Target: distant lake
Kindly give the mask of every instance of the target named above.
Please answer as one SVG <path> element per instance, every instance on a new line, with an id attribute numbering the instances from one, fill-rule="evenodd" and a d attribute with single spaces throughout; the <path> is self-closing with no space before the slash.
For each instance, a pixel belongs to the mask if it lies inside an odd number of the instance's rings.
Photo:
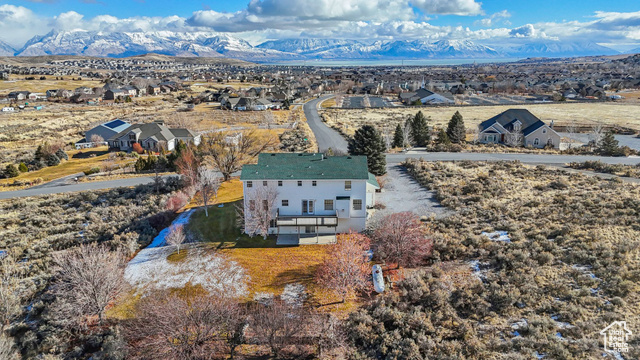
<path id="1" fill-rule="evenodd" d="M 346 67 L 369 66 L 421 66 L 444 65 L 461 65 L 477 63 L 479 64 L 494 63 L 499 63 L 514 62 L 522 59 L 519 58 L 481 59 L 468 59 L 429 59 L 407 60 L 364 60 L 360 59 L 356 60 L 325 60 L 289 61 L 271 62 L 261 63 L 264 65 L 289 66 L 320 66 L 333 67 L 342 66 Z"/>

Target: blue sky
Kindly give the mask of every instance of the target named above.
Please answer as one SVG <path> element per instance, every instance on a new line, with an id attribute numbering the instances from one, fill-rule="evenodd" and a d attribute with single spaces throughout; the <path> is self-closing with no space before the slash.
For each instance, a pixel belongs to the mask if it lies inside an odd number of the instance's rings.
<path id="1" fill-rule="evenodd" d="M 640 1 L 552 0 L 525 1 L 513 0 L 244 0 L 180 1 L 154 0 L 0 0 L 0 39 L 17 47 L 35 35 L 42 35 L 53 29 L 60 31 L 78 29 L 97 31 L 207 31 L 228 33 L 255 43 L 270 39 L 293 37 L 346 38 L 368 41 L 396 39 L 467 39 L 483 43 L 554 41 L 592 41 L 622 50 L 640 46 Z"/>

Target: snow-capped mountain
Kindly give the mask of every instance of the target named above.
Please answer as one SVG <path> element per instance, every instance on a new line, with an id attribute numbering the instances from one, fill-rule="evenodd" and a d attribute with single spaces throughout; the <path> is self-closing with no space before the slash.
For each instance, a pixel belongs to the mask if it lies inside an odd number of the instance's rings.
<path id="1" fill-rule="evenodd" d="M 640 53 L 640 48 L 636 48 L 626 51 L 626 53 L 631 54 L 636 54 Z"/>
<path id="2" fill-rule="evenodd" d="M 358 41 L 352 40 L 316 39 L 301 38 L 303 39 L 288 39 L 269 41 L 263 43 L 257 46 L 259 48 L 299 54 L 312 54 L 324 52 L 334 49 L 344 48 L 356 46 L 357 48 L 364 45 Z"/>
<path id="3" fill-rule="evenodd" d="M 12 47 L 9 45 L 5 43 L 0 40 L 0 56 L 12 56 L 15 54 L 16 50 Z"/>
<path id="4" fill-rule="evenodd" d="M 551 42 L 546 42 L 532 43 L 514 47 L 506 50 L 512 57 L 563 57 L 586 56 L 613 55 L 618 54 L 618 52 L 612 49 L 591 42 L 571 43 L 556 41 Z"/>
<path id="5" fill-rule="evenodd" d="M 263 49 L 257 49 L 245 41 L 228 35 L 209 32 L 173 32 L 169 31 L 147 32 L 115 32 L 109 33 L 76 30 L 60 32 L 52 31 L 46 35 L 33 37 L 18 53 L 19 56 L 57 55 L 80 55 L 106 57 L 122 57 L 153 53 L 178 56 L 227 57 L 253 61 L 290 58 L 296 55 Z"/>
<path id="6" fill-rule="evenodd" d="M 377 41 L 372 43 L 366 43 L 354 40 L 320 39 L 290 39 L 267 41 L 255 47 L 246 41 L 229 35 L 211 32 L 174 32 L 168 31 L 146 32 L 116 32 L 110 33 L 75 30 L 60 32 L 53 31 L 45 35 L 32 38 L 17 54 L 21 56 L 56 55 L 80 55 L 104 57 L 119 57 L 132 56 L 150 53 L 179 56 L 222 57 L 258 62 L 267 62 L 293 60 L 338 60 L 355 59 L 360 60 L 383 59 L 450 59 L 455 58 L 478 59 L 504 58 L 553 57 L 608 55 L 617 54 L 616 51 L 594 43 L 568 43 L 557 41 L 540 42 L 521 45 L 497 47 L 479 44 L 466 40 L 443 40 L 435 42 L 424 40 Z M 16 51 L 9 47 L 5 52 L 11 55 Z M 0 55 L 3 48 L 0 43 Z"/>

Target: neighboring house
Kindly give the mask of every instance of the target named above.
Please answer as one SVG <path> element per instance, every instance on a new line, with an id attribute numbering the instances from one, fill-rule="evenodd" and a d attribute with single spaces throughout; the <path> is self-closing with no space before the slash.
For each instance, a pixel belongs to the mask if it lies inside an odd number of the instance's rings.
<path id="1" fill-rule="evenodd" d="M 111 148 L 127 151 L 132 149 L 134 143 L 139 143 L 143 149 L 158 151 L 161 147 L 169 151 L 174 150 L 176 145 L 180 140 L 186 143 L 192 143 L 198 146 L 201 140 L 201 136 L 188 129 L 171 129 L 164 125 L 163 121 L 157 121 L 150 123 L 131 125 L 117 134 L 113 135 L 108 139 L 108 143 Z"/>
<path id="2" fill-rule="evenodd" d="M 422 88 L 414 92 L 401 93 L 400 96 L 401 101 L 406 105 L 411 105 L 419 100 L 423 105 L 455 104 L 455 101 L 450 93 L 441 94 Z"/>
<path id="3" fill-rule="evenodd" d="M 49 98 L 53 98 L 58 97 L 58 90 L 52 89 L 46 91 L 46 97 Z"/>
<path id="4" fill-rule="evenodd" d="M 29 92 L 27 91 L 13 91 L 15 92 L 10 92 L 7 97 L 10 99 L 18 101 L 26 100 L 29 95 Z"/>
<path id="5" fill-rule="evenodd" d="M 120 89 L 125 93 L 125 95 L 130 97 L 134 97 L 138 96 L 138 90 L 133 86 L 125 86 Z"/>
<path id="6" fill-rule="evenodd" d="M 550 145 L 556 148 L 560 148 L 561 138 L 559 134 L 534 115 L 525 109 L 510 109 L 483 122 L 479 126 L 479 133 L 478 142 L 488 144 L 495 143 L 506 144 L 517 134 L 521 134 L 520 144 L 528 147 L 541 148 Z"/>
<path id="7" fill-rule="evenodd" d="M 104 95 L 104 100 L 111 100 L 122 99 L 129 95 L 128 94 L 128 93 L 123 90 L 119 89 L 115 89 L 111 90 L 107 90 Z"/>
<path id="8" fill-rule="evenodd" d="M 320 235 L 329 235 L 335 241 L 335 234 L 352 231 L 359 232 L 365 230 L 367 217 L 367 208 L 375 205 L 375 192 L 379 186 L 374 176 L 368 172 L 366 156 L 343 156 L 327 157 L 319 153 L 261 153 L 257 164 L 243 166 L 240 179 L 243 183 L 245 219 L 256 206 L 262 206 L 260 199 L 260 187 L 271 187 L 277 191 L 274 208 L 270 209 L 272 219 L 269 233 L 278 235 L 281 243 L 281 237 L 293 238 L 299 241 L 301 237 L 316 237 Z"/>
<path id="9" fill-rule="evenodd" d="M 160 94 L 161 90 L 159 86 L 153 85 L 149 85 L 147 88 L 147 94 L 152 95 L 156 95 Z"/>
<path id="10" fill-rule="evenodd" d="M 569 88 L 563 92 L 563 96 L 567 99 L 574 99 L 578 97 L 579 95 L 573 88 Z"/>
<path id="11" fill-rule="evenodd" d="M 108 122 L 99 125 L 85 132 L 85 142 L 90 143 L 93 135 L 97 135 L 103 138 L 104 142 L 105 141 L 125 130 L 131 126 L 131 124 L 125 121 L 119 119 L 115 119 Z"/>
<path id="12" fill-rule="evenodd" d="M 15 110 L 15 108 L 13 107 L 3 107 L 1 111 L 4 112 L 14 112 Z"/>

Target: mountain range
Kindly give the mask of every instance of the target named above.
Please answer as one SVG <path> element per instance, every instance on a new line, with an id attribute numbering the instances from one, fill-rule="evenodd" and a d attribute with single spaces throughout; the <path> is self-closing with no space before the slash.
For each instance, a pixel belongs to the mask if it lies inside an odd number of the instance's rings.
<path id="1" fill-rule="evenodd" d="M 7 45 L 0 43 L 0 56 L 4 51 L 7 55 L 26 56 L 57 55 L 79 55 L 105 57 L 124 57 L 152 53 L 176 56 L 209 57 L 223 57 L 258 62 L 268 62 L 298 60 L 370 60 L 413 59 L 452 59 L 457 58 L 478 59 L 542 57 L 560 57 L 606 55 L 619 54 L 614 50 L 591 42 L 569 43 L 550 41 L 511 46 L 490 46 L 479 44 L 466 40 L 444 40 L 433 42 L 425 40 L 410 40 L 378 41 L 367 43 L 354 40 L 322 39 L 289 39 L 270 41 L 254 46 L 244 40 L 225 34 L 210 32 L 177 32 L 167 31 L 145 32 L 100 32 L 80 30 L 71 31 L 53 31 L 43 36 L 37 36 L 28 41 L 21 50 L 16 51 Z"/>
<path id="2" fill-rule="evenodd" d="M 0 42 L 0 56 L 13 56 L 16 51 L 14 48 L 9 45 L 1 41 Z"/>

